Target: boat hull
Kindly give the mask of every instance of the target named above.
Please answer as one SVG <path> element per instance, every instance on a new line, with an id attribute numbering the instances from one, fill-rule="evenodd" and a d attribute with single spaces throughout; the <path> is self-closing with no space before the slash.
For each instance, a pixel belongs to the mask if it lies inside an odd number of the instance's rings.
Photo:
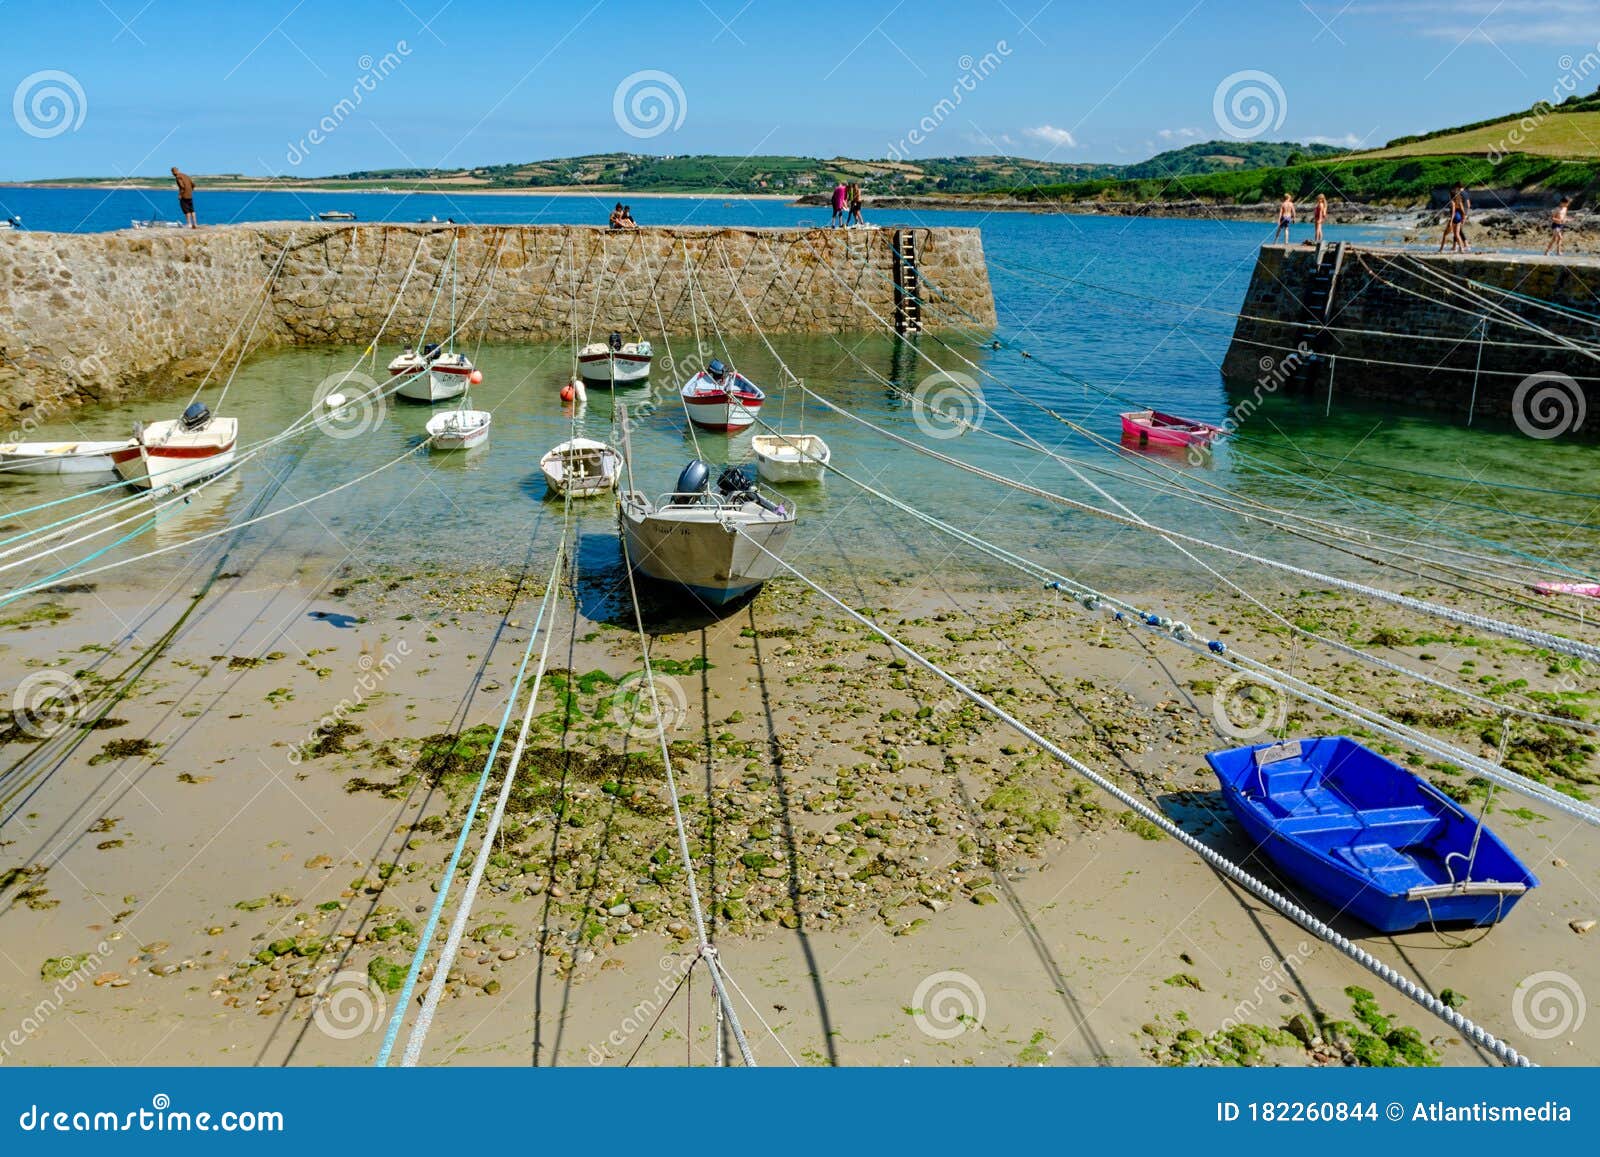
<path id="1" fill-rule="evenodd" d="M 665 506 L 649 510 L 638 495 L 627 495 L 621 507 L 620 520 L 630 562 L 638 571 L 652 578 L 684 587 L 711 607 L 725 605 L 756 589 L 782 569 L 775 557 L 785 550 L 795 524 L 792 514 L 785 517 L 756 515 L 739 521 L 741 535 L 720 524 L 711 508 Z"/>
<path id="2" fill-rule="evenodd" d="M 457 398 L 465 393 L 469 384 L 468 373 L 435 369 L 404 372 L 401 376 L 402 380 L 395 392 L 398 397 L 417 402 L 432 403 Z"/>
<path id="3" fill-rule="evenodd" d="M 118 441 L 45 443 L 18 443 L 0 444 L 0 476 L 11 474 L 51 475 L 56 474 L 108 472 L 114 469 L 111 453 L 133 446 L 131 438 Z"/>
<path id="4" fill-rule="evenodd" d="M 1123 435 L 1144 444 L 1185 447 L 1210 445 L 1225 432 L 1222 428 L 1205 423 L 1191 421 L 1155 411 L 1143 411 L 1120 414 Z"/>
<path id="5" fill-rule="evenodd" d="M 568 494 L 575 498 L 599 496 L 615 490 L 620 480 L 622 463 L 621 453 L 604 443 L 588 439 L 576 439 L 556 446 L 541 458 L 540 467 L 547 484 L 549 496 L 558 497 Z"/>
<path id="6" fill-rule="evenodd" d="M 732 432 L 745 429 L 752 425 L 765 399 L 765 393 L 741 375 L 735 375 L 731 385 L 725 387 L 703 371 L 690 379 L 681 390 L 681 396 L 691 422 L 700 428 L 722 432 Z"/>
<path id="7" fill-rule="evenodd" d="M 637 383 L 648 379 L 651 370 L 652 354 L 610 353 L 602 354 L 580 354 L 578 361 L 580 375 L 586 383 L 603 386 Z"/>
<path id="8" fill-rule="evenodd" d="M 822 481 L 832 454 L 825 442 L 816 435 L 756 435 L 750 440 L 760 477 L 773 483 L 804 483 Z"/>
<path id="9" fill-rule="evenodd" d="M 1345 736 L 1306 740 L 1287 748 L 1262 745 L 1207 754 L 1207 759 L 1218 776 L 1226 802 L 1246 834 L 1285 873 L 1342 914 L 1354 916 L 1382 933 L 1394 933 L 1443 924 L 1485 926 L 1501 920 L 1538 881 L 1492 831 L 1484 826 L 1474 851 L 1477 821 L 1436 788 Z"/>
<path id="10" fill-rule="evenodd" d="M 483 411 L 468 410 L 464 411 L 450 411 L 436 415 L 427 423 L 427 430 L 431 440 L 429 448 L 440 451 L 467 450 L 483 445 L 488 440 L 490 429 L 490 413 Z"/>
<path id="11" fill-rule="evenodd" d="M 174 428 L 179 424 L 170 421 L 158 422 L 146 427 L 141 437 L 128 446 L 112 453 L 113 468 L 124 482 L 138 489 L 159 489 L 189 485 L 222 472 L 233 464 L 237 437 L 237 419 L 215 418 L 202 430 L 191 434 Z"/>

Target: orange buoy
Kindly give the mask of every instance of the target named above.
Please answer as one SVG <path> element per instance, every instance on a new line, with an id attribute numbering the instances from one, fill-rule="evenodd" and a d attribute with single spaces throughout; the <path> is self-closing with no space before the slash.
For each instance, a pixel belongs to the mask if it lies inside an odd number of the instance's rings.
<path id="1" fill-rule="evenodd" d="M 481 370 L 474 369 L 469 376 L 469 382 L 474 385 L 481 384 L 483 380 L 483 375 Z"/>
<path id="2" fill-rule="evenodd" d="M 560 396 L 563 401 L 568 402 L 572 401 L 575 395 L 575 391 L 570 383 L 563 386 L 560 392 Z"/>

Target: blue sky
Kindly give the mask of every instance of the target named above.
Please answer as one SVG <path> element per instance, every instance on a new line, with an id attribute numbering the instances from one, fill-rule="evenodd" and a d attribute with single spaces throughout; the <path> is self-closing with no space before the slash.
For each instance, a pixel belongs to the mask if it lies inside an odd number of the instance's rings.
<path id="1" fill-rule="evenodd" d="M 774 0 L 523 0 L 248 0 L 210 4 L 193 0 L 0 0 L 6 46 L 0 93 L 12 95 L 11 117 L 0 117 L 0 179 L 162 173 L 173 163 L 194 172 L 326 174 L 365 168 L 483 164 L 598 152 L 936 156 L 1004 152 L 1055 160 L 1132 161 L 1181 143 L 1237 135 L 1357 144 L 1494 115 L 1549 97 L 1565 74 L 1581 71 L 1580 92 L 1599 87 L 1600 51 L 1600 0 L 1186 0 L 1117 4 L 1040 0 L 862 0 L 829 4 Z"/>

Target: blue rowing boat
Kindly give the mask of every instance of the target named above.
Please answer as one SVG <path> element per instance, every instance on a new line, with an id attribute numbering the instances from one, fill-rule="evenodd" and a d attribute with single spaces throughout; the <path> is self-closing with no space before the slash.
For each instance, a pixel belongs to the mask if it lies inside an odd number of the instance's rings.
<path id="1" fill-rule="evenodd" d="M 1521 896 L 1539 882 L 1498 837 L 1432 785 L 1348 737 L 1324 737 L 1211 752 L 1206 757 L 1220 781 L 1224 797 L 1247 834 L 1278 867 L 1328 903 L 1387 934 L 1441 924 L 1489 926 L 1506 916 Z"/>

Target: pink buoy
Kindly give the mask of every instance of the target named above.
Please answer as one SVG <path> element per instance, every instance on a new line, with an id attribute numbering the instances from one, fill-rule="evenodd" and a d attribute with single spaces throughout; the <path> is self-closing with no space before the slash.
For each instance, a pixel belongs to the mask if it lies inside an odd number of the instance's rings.
<path id="1" fill-rule="evenodd" d="M 469 382 L 474 385 L 481 384 L 483 377 L 481 370 L 474 369 L 469 376 Z"/>

